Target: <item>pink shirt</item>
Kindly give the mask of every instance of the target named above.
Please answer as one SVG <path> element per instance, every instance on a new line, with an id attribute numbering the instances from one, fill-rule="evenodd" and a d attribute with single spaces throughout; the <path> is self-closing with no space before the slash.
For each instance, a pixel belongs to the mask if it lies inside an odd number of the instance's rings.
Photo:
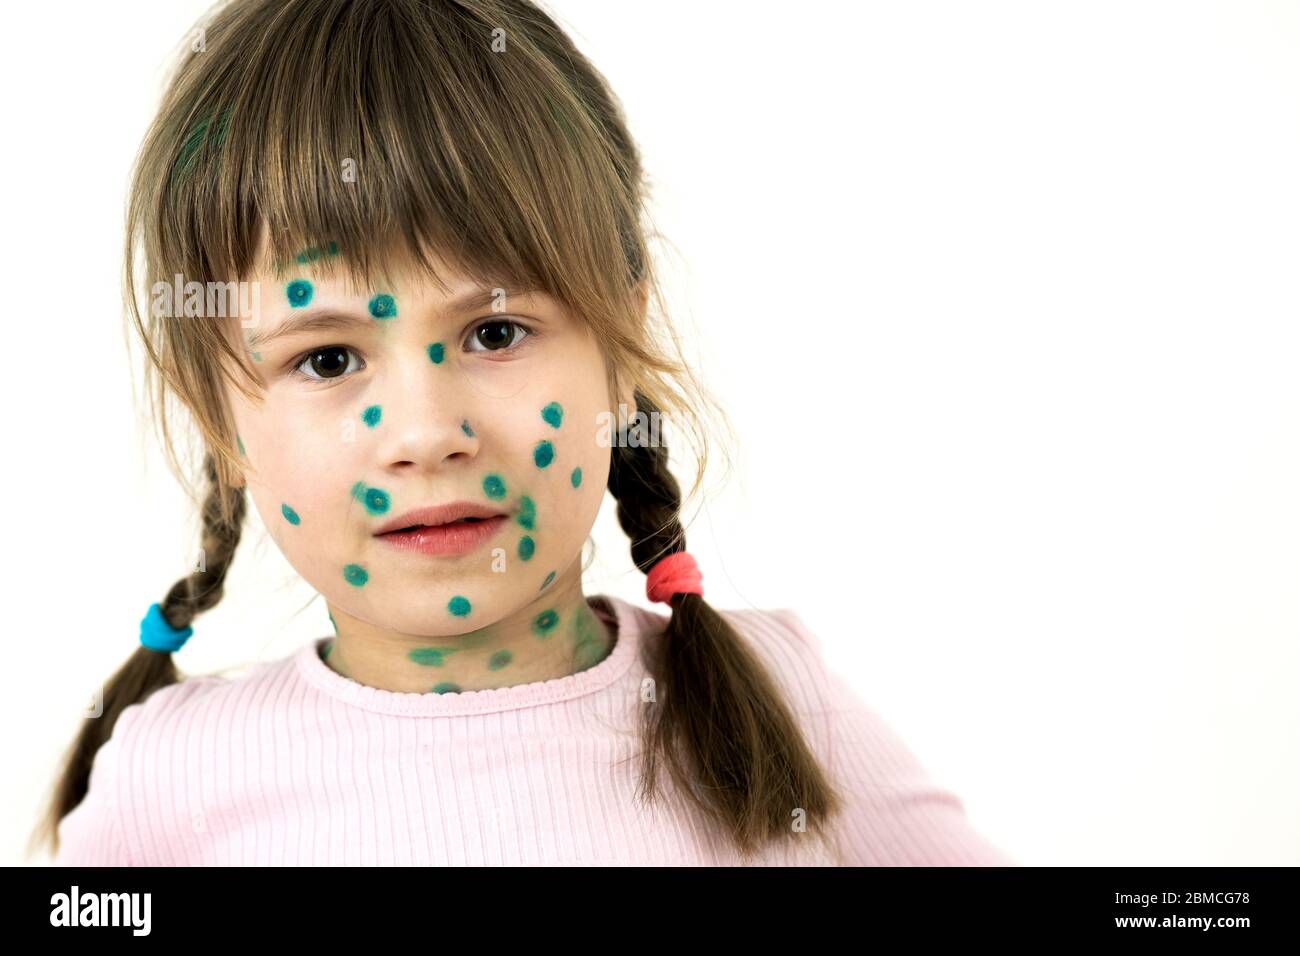
<path id="1" fill-rule="evenodd" d="M 612 596 L 596 595 L 588 602 L 618 633 L 611 653 L 595 666 L 564 678 L 462 693 L 402 693 L 367 687 L 334 672 L 318 657 L 326 637 L 238 677 L 192 676 L 126 709 L 94 761 L 88 795 L 61 823 L 56 865 L 734 865 L 739 861 L 726 839 L 709 832 L 661 771 L 670 799 L 643 807 L 637 800 L 639 715 L 646 672 L 637 649 L 658 633 L 667 617 Z M 969 826 L 961 800 L 934 782 L 893 731 L 824 665 L 817 640 L 794 611 L 722 610 L 770 670 L 847 806 L 834 826 L 845 863 L 856 865 L 1019 865 Z M 759 859 L 763 865 L 823 865 L 836 862 L 797 834 Z"/>

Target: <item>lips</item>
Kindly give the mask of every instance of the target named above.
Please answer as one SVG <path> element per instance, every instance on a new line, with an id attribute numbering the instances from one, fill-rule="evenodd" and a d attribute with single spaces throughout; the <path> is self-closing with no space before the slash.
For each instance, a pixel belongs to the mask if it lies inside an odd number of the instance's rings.
<path id="1" fill-rule="evenodd" d="M 377 540 L 396 550 L 437 557 L 455 557 L 471 553 L 487 542 L 509 524 L 509 517 L 499 514 L 492 517 L 476 520 L 447 522 L 436 526 L 418 526 L 405 530 L 396 530 L 377 536 Z"/>
<path id="2" fill-rule="evenodd" d="M 376 536 L 384 536 L 396 532 L 408 532 L 425 528 L 470 527 L 482 523 L 491 523 L 493 519 L 508 517 L 503 511 L 476 502 L 466 501 L 457 501 L 445 504 L 418 508 L 399 515 L 382 525 L 374 532 Z"/>

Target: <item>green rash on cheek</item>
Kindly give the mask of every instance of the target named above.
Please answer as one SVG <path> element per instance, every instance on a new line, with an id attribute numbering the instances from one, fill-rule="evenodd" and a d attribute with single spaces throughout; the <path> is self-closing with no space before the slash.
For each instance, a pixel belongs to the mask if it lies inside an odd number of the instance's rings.
<path id="1" fill-rule="evenodd" d="M 361 416 L 366 425 L 373 428 L 380 422 L 382 413 L 381 405 L 372 405 L 365 409 Z"/>
<path id="2" fill-rule="evenodd" d="M 520 525 L 527 530 L 533 530 L 535 525 L 536 513 L 535 504 L 531 498 L 525 495 L 520 498 L 520 512 L 517 518 Z"/>
<path id="3" fill-rule="evenodd" d="M 283 516 L 291 525 L 296 525 L 300 524 L 300 518 L 296 511 L 286 503 L 282 503 L 281 511 Z"/>
<path id="4" fill-rule="evenodd" d="M 539 591 L 543 590 L 555 579 L 556 573 L 553 569 L 546 577 L 539 589 Z"/>
<path id="5" fill-rule="evenodd" d="M 510 651 L 506 650 L 501 650 L 494 653 L 491 657 L 488 663 L 489 670 L 500 670 L 509 664 L 512 659 L 512 655 Z"/>
<path id="6" fill-rule="evenodd" d="M 397 316 L 397 308 L 394 298 L 387 294 L 377 294 L 369 301 L 369 312 L 375 319 L 388 319 Z"/>
<path id="7" fill-rule="evenodd" d="M 445 349 L 442 342 L 430 344 L 427 350 L 430 360 L 435 364 L 441 364 L 445 356 Z"/>
<path id="8" fill-rule="evenodd" d="M 432 693 L 455 693 L 460 691 L 460 686 L 452 682 L 443 682 L 436 685 L 432 688 Z"/>
<path id="9" fill-rule="evenodd" d="M 534 454 L 534 462 L 538 468 L 544 468 L 550 465 L 554 458 L 555 454 L 553 445 L 548 440 L 543 440 L 535 447 Z"/>
<path id="10" fill-rule="evenodd" d="M 343 572 L 344 577 L 349 583 L 359 587 L 364 585 L 368 579 L 368 572 L 361 566 L 357 564 L 349 564 L 344 567 Z"/>
<path id="11" fill-rule="evenodd" d="M 571 483 L 574 488 L 578 488 L 580 486 L 582 479 L 582 469 L 578 467 L 573 470 L 570 477 Z"/>
<path id="12" fill-rule="evenodd" d="M 502 478 L 498 475 L 494 473 L 486 476 L 483 481 L 482 485 L 484 493 L 490 498 L 495 499 L 499 499 L 505 496 L 506 492 L 505 484 Z"/>
<path id="13" fill-rule="evenodd" d="M 353 497 L 363 502 L 370 514 L 374 515 L 386 513 L 390 506 L 390 496 L 381 489 L 366 486 L 363 482 L 358 482 L 353 485 L 351 492 Z"/>
<path id="14" fill-rule="evenodd" d="M 537 616 L 532 623 L 532 628 L 535 634 L 541 638 L 545 638 L 549 637 L 559 621 L 559 614 L 553 609 L 548 609 Z"/>
<path id="15" fill-rule="evenodd" d="M 286 288 L 286 293 L 290 306 L 296 308 L 305 306 L 312 300 L 313 288 L 311 283 L 305 280 L 298 279 L 290 282 Z"/>
<path id="16" fill-rule="evenodd" d="M 518 546 L 518 555 L 521 560 L 529 560 L 533 556 L 535 549 L 535 542 L 530 536 L 526 535 L 520 539 Z"/>
<path id="17" fill-rule="evenodd" d="M 562 408 L 558 402 L 551 402 L 541 410 L 541 418 L 553 427 L 558 429 L 561 424 L 563 416 L 563 412 Z"/>
<path id="18" fill-rule="evenodd" d="M 468 599 L 462 596 L 454 596 L 448 604 L 448 610 L 454 615 L 462 617 L 468 615 L 471 610 L 471 605 Z"/>

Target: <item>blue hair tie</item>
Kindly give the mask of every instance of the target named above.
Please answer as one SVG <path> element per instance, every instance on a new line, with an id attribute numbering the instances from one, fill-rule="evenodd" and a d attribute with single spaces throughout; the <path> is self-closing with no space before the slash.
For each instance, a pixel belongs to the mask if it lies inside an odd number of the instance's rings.
<path id="1" fill-rule="evenodd" d="M 141 641 L 142 645 L 156 651 L 165 652 L 174 652 L 180 649 L 193 632 L 193 627 L 187 626 L 182 629 L 172 628 L 164 617 L 159 603 L 153 603 L 141 623 Z"/>

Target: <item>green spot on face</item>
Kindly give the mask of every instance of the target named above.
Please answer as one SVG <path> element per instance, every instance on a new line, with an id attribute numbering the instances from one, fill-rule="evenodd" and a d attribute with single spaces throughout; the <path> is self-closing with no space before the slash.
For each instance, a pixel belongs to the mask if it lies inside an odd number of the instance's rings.
<path id="1" fill-rule="evenodd" d="M 361 416 L 362 420 L 370 427 L 374 427 L 379 423 L 382 413 L 381 406 L 377 405 L 372 405 L 365 409 Z"/>
<path id="2" fill-rule="evenodd" d="M 464 596 L 454 596 L 448 604 L 448 610 L 454 615 L 462 617 L 468 615 L 471 609 L 471 604 Z"/>
<path id="3" fill-rule="evenodd" d="M 300 524 L 300 516 L 286 503 L 282 503 L 281 513 L 290 524 L 296 525 Z"/>
<path id="4" fill-rule="evenodd" d="M 547 423 L 556 428 L 560 427 L 563 416 L 563 410 L 559 403 L 555 402 L 551 402 L 541 410 L 541 416 Z"/>
<path id="5" fill-rule="evenodd" d="M 467 436 L 474 437 L 474 433 L 472 429 L 467 420 L 463 421 L 461 426 L 463 431 Z"/>
<path id="6" fill-rule="evenodd" d="M 554 579 L 557 573 L 553 570 L 548 573 L 539 590 L 544 590 Z"/>
<path id="7" fill-rule="evenodd" d="M 576 467 L 571 474 L 571 483 L 574 488 L 578 488 L 580 486 L 582 478 L 582 471 L 580 467 Z"/>
<path id="8" fill-rule="evenodd" d="M 290 282 L 286 288 L 286 294 L 291 307 L 296 308 L 306 306 L 311 300 L 314 291 L 311 283 L 305 280 L 300 279 Z"/>
<path id="9" fill-rule="evenodd" d="M 558 614 L 554 609 L 548 609 L 537 616 L 532 623 L 532 630 L 540 637 L 548 637 L 560 620 Z"/>
<path id="10" fill-rule="evenodd" d="M 501 650 L 494 653 L 491 657 L 488 664 L 489 669 L 494 670 L 499 670 L 509 664 L 512 659 L 512 655 L 510 651 L 506 650 Z"/>
<path id="11" fill-rule="evenodd" d="M 518 546 L 518 554 L 521 560 L 528 560 L 533 556 L 535 549 L 535 542 L 530 536 L 524 535 L 520 540 Z"/>
<path id="12" fill-rule="evenodd" d="M 369 301 L 369 312 L 374 318 L 381 319 L 391 318 L 397 316 L 397 309 L 394 298 L 388 294 L 378 294 Z"/>
<path id="13" fill-rule="evenodd" d="M 390 504 L 390 496 L 381 489 L 366 486 L 363 482 L 356 482 L 352 488 L 353 497 L 363 502 L 370 514 L 382 514 L 388 511 Z"/>
<path id="14" fill-rule="evenodd" d="M 554 460 L 554 449 L 550 441 L 543 440 L 535 447 L 534 454 L 534 461 L 538 468 L 545 468 Z"/>
<path id="15" fill-rule="evenodd" d="M 409 652 L 408 658 L 418 664 L 426 666 L 442 666 L 445 662 L 445 654 L 455 650 L 455 648 L 448 649 L 440 648 L 418 648 Z"/>
<path id="16" fill-rule="evenodd" d="M 330 621 L 337 635 L 338 631 L 337 625 L 333 617 L 331 612 L 327 612 Z"/>
<path id="17" fill-rule="evenodd" d="M 445 356 L 445 351 L 443 343 L 439 342 L 429 345 L 427 350 L 430 360 L 435 364 L 440 364 L 443 360 Z"/>
<path id="18" fill-rule="evenodd" d="M 246 451 L 245 447 L 239 435 L 237 433 L 237 442 L 239 451 L 241 455 L 245 455 Z"/>
<path id="19" fill-rule="evenodd" d="M 432 688 L 432 693 L 455 693 L 460 691 L 460 687 L 456 683 L 450 682 L 441 682 Z"/>
<path id="20" fill-rule="evenodd" d="M 344 567 L 343 572 L 344 576 L 347 581 L 355 586 L 362 586 L 368 581 L 368 573 L 362 566 L 355 564 L 349 564 Z"/>
<path id="21" fill-rule="evenodd" d="M 498 475 L 494 474 L 490 474 L 483 479 L 483 488 L 484 492 L 489 498 L 498 499 L 502 498 L 507 493 L 503 479 Z"/>
<path id="22" fill-rule="evenodd" d="M 259 362 L 263 361 L 261 355 L 259 351 L 253 351 L 252 354 L 254 361 Z"/>
<path id="23" fill-rule="evenodd" d="M 536 514 L 535 504 L 531 498 L 525 495 L 520 498 L 520 512 L 517 519 L 521 526 L 529 530 L 534 530 Z"/>

